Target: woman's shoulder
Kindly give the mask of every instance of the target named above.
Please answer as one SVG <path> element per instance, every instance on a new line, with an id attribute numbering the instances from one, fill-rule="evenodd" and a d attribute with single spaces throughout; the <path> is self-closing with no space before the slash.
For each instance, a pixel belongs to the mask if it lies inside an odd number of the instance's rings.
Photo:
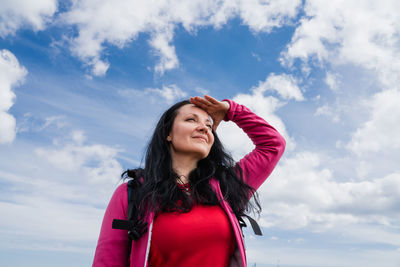
<path id="1" fill-rule="evenodd" d="M 114 192 L 112 197 L 110 203 L 121 203 L 119 204 L 127 205 L 128 193 L 128 189 L 127 191 L 128 186 L 128 182 L 125 182 L 124 180 L 124 182 L 117 186 L 117 187 Z"/>
<path id="2" fill-rule="evenodd" d="M 128 185 L 128 182 L 130 181 L 126 181 L 122 182 L 120 185 L 119 184 L 115 190 L 116 195 L 117 194 L 121 194 L 126 193 Z"/>
<path id="3" fill-rule="evenodd" d="M 119 185 L 117 187 L 115 190 L 114 195 L 119 198 L 128 199 L 128 196 L 129 192 L 134 192 L 135 189 L 139 187 L 142 183 L 141 179 L 135 180 L 137 179 L 128 179 L 124 181 Z"/>

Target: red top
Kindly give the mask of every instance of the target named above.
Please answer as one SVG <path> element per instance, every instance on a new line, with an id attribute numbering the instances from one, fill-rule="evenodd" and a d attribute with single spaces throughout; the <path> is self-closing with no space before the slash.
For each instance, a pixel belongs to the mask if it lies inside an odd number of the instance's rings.
<path id="1" fill-rule="evenodd" d="M 220 206 L 199 205 L 195 205 L 190 212 L 186 213 L 176 212 L 169 212 L 161 213 L 154 219 L 152 233 L 148 267 L 157 267 L 161 266 L 165 267 L 194 266 L 214 266 L 218 267 L 229 266 L 230 259 L 234 251 L 234 237 L 231 225 L 226 214 Z"/>

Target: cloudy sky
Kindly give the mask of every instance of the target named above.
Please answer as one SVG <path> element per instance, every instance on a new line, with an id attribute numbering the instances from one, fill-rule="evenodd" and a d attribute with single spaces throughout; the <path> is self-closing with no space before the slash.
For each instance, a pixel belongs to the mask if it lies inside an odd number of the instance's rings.
<path id="1" fill-rule="evenodd" d="M 259 219 L 265 236 L 255 238 L 249 230 L 245 230 L 249 266 L 325 267 L 396 267 L 400 266 L 400 102 L 400 2 L 396 0 L 341 0 L 329 1 L 307 0 L 224 0 L 216 1 L 146 0 L 85 0 L 57 1 L 1 0 L 0 10 L 0 266 L 90 266 L 105 208 L 123 170 L 141 165 L 144 149 L 157 119 L 167 107 L 178 100 L 206 93 L 220 99 L 229 98 L 247 106 L 277 128 L 287 140 L 286 152 L 270 178 L 259 190 L 264 212 Z M 224 123 L 217 131 L 236 160 L 254 148 L 252 144 L 233 123 Z"/>

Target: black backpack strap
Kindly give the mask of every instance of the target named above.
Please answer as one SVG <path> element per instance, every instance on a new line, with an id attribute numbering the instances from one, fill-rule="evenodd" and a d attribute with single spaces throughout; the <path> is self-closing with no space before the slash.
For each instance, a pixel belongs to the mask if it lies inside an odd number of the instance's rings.
<path id="1" fill-rule="evenodd" d="M 127 216 L 128 220 L 131 220 L 132 218 L 133 207 L 132 194 L 134 183 L 133 185 L 134 181 L 133 179 L 128 181 L 127 189 L 128 193 L 128 201 L 127 212 Z"/>
<path id="2" fill-rule="evenodd" d="M 140 224 L 139 222 L 133 222 L 132 220 L 133 206 L 134 204 L 132 200 L 132 193 L 134 185 L 134 181 L 133 179 L 128 181 L 127 189 L 128 193 L 127 219 L 127 220 L 114 219 L 112 223 L 112 228 L 114 229 L 127 230 L 129 236 L 131 240 L 136 240 L 142 235 L 145 230 L 144 226 L 148 223 L 144 223 Z M 140 229 L 142 230 L 137 230 Z"/>
<path id="3" fill-rule="evenodd" d="M 132 214 L 132 210 L 133 202 L 131 201 L 132 189 L 132 184 L 133 180 L 129 180 L 127 185 L 128 197 L 127 214 L 127 218 L 126 220 L 114 219 L 112 223 L 112 228 L 115 229 L 124 230 L 128 230 L 128 231 L 133 227 L 133 223 L 130 221 Z"/>
<path id="4" fill-rule="evenodd" d="M 249 216 L 245 214 L 239 219 L 239 224 L 243 229 L 243 227 L 247 227 L 247 225 L 243 219 L 243 217 L 246 217 L 249 221 L 255 235 L 257 235 L 262 236 L 262 232 L 258 224 L 254 219 Z"/>

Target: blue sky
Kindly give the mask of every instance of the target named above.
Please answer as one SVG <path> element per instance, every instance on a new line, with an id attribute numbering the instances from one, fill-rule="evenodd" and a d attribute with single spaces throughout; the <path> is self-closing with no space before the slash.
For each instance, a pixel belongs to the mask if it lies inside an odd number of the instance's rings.
<path id="1" fill-rule="evenodd" d="M 150 134 L 160 114 L 175 101 L 207 93 L 219 99 L 229 98 L 247 106 L 277 128 L 287 139 L 287 149 L 280 163 L 260 190 L 263 212 L 259 219 L 265 236 L 255 238 L 249 229 L 245 230 L 249 265 L 298 267 L 379 266 L 396 267 L 400 265 L 400 170 L 398 166 L 400 155 L 400 86 L 400 18 L 397 13 L 400 7 L 397 1 L 337 1 L 325 2 L 313 0 L 257 1 L 151 1 L 105 1 L 67 1 L 45 0 L 38 2 L 20 0 L 1 3 L 0 15 L 0 266 L 90 266 L 105 208 L 123 170 L 139 166 Z M 218 128 L 218 133 L 236 160 L 253 149 L 252 144 L 234 124 L 225 122 Z"/>

